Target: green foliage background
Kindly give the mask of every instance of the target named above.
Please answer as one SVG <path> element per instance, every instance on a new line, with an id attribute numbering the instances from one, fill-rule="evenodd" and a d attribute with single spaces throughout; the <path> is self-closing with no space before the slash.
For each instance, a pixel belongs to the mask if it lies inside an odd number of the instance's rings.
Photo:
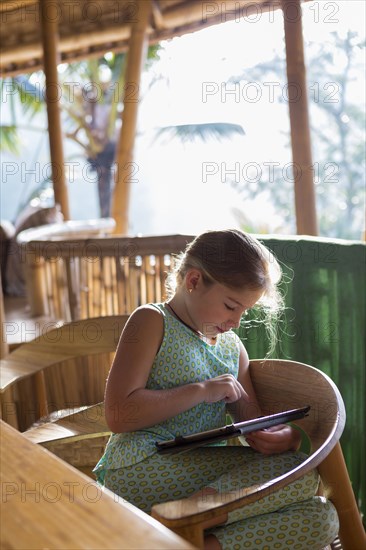
<path id="1" fill-rule="evenodd" d="M 314 366 L 327 374 L 338 386 L 345 404 L 347 417 L 345 429 L 341 438 L 341 444 L 355 494 L 365 519 L 366 509 L 366 474 L 364 464 L 366 453 L 366 432 L 365 373 L 366 293 L 365 287 L 366 273 L 366 246 L 363 242 L 319 239 L 302 237 L 270 237 L 258 236 L 259 240 L 275 253 L 282 266 L 284 275 L 283 291 L 285 296 L 286 308 L 279 324 L 278 339 L 273 357 L 298 361 Z M 264 325 L 249 318 L 238 330 L 251 358 L 263 358 L 268 354 L 269 342 Z M 253 312 L 253 319 L 257 312 Z"/>

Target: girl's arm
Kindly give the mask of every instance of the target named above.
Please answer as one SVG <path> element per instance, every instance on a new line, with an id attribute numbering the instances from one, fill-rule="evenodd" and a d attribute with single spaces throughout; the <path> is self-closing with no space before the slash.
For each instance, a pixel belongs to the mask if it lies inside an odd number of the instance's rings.
<path id="1" fill-rule="evenodd" d="M 189 409 L 202 402 L 213 402 L 224 400 L 229 403 L 237 400 L 245 393 L 241 385 L 232 375 L 224 375 L 213 379 L 162 390 L 150 390 L 145 388 L 155 356 L 159 349 L 163 338 L 164 326 L 163 316 L 156 310 L 146 305 L 136 310 L 130 317 L 121 336 L 107 381 L 105 397 L 105 408 L 106 420 L 109 427 L 114 433 L 128 432 L 150 427 Z"/>
<path id="2" fill-rule="evenodd" d="M 284 452 L 288 450 L 297 450 L 301 442 L 301 436 L 300 432 L 291 426 L 286 424 L 282 424 L 267 429 L 254 432 L 246 436 L 246 440 L 252 448 L 265 454 L 271 454 Z M 234 403 L 229 405 L 228 410 L 236 422 L 253 419 L 262 415 L 261 410 L 255 394 L 254 388 L 250 377 L 249 364 L 249 357 L 242 343 L 240 343 L 240 352 L 238 380 L 244 387 L 248 397 L 243 397 Z"/>

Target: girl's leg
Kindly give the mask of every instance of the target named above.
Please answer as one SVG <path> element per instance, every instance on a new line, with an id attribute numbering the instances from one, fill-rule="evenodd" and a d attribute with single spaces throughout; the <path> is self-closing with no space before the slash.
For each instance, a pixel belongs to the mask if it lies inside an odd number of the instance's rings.
<path id="1" fill-rule="evenodd" d="M 217 492 L 227 492 L 242 487 L 260 483 L 281 475 L 301 462 L 305 457 L 298 453 L 288 453 L 267 457 L 248 448 L 232 447 L 215 447 L 195 450 L 185 454 L 169 456 L 154 455 L 132 467 L 116 470 L 106 470 L 105 475 L 105 486 L 149 514 L 152 504 L 187 497 L 200 491 L 205 499 L 205 487 L 212 488 Z M 229 514 L 228 525 L 210 530 L 207 540 L 211 539 L 212 548 L 218 548 L 220 544 L 226 550 L 233 550 L 237 548 L 286 549 L 281 541 L 283 533 L 287 528 L 289 538 L 299 536 L 292 548 L 320 548 L 334 538 L 338 529 L 336 513 L 331 505 L 321 499 L 313 497 L 317 489 L 317 474 L 313 472 L 278 492 L 263 498 L 260 503 L 255 503 Z M 254 532 L 256 542 L 262 538 L 263 547 L 252 541 Z M 298 504 L 301 509 L 293 509 Z M 306 534 L 300 530 L 306 528 Z"/>
<path id="2" fill-rule="evenodd" d="M 301 463 L 305 456 L 298 453 L 289 453 L 267 457 L 249 448 L 237 447 L 213 447 L 197 449 L 180 455 L 154 455 L 132 466 L 114 470 L 105 470 L 98 480 L 112 491 L 146 511 L 150 511 L 152 504 L 187 497 L 206 487 L 214 488 L 216 492 L 227 492 L 260 483 L 281 475 Z M 263 505 L 268 512 L 286 504 L 305 499 L 315 494 L 317 487 L 317 478 L 314 473 L 304 484 L 286 489 L 286 494 L 281 493 L 277 499 L 275 494 L 267 497 L 267 502 L 245 508 L 245 517 L 263 512 Z M 242 518 L 239 512 L 233 512 L 232 522 Z M 205 491 L 202 491 L 202 498 L 205 498 Z"/>
<path id="3" fill-rule="evenodd" d="M 224 550 L 249 549 L 273 550 L 277 549 L 284 550 L 288 548 L 302 550 L 314 549 L 319 550 L 334 540 L 338 532 L 339 527 L 337 514 L 332 504 L 321 497 L 315 497 L 318 485 L 318 474 L 313 471 L 296 481 L 256 502 L 230 513 L 226 525 L 209 530 L 212 539 L 206 538 L 207 549 L 215 550 L 220 547 Z M 286 453 L 279 455 L 265 456 L 257 453 L 252 460 L 226 473 L 211 485 L 218 491 L 228 492 L 264 482 L 280 475 L 292 469 L 304 460 L 304 456 L 299 453 Z"/>
<path id="4" fill-rule="evenodd" d="M 188 453 L 177 455 L 160 455 L 156 454 L 132 466 L 114 470 L 105 470 L 102 477 L 99 473 L 98 481 L 120 496 L 144 511 L 149 513 L 153 504 L 189 497 L 215 481 L 219 477 L 237 465 L 235 457 L 241 455 L 243 461 L 246 454 L 239 448 L 212 447 L 193 450 Z M 204 490 L 201 497 L 204 498 Z"/>
<path id="5" fill-rule="evenodd" d="M 291 452 L 268 456 L 264 455 L 252 450 L 252 459 L 244 462 L 239 460 L 235 468 L 226 472 L 210 485 L 219 493 L 228 493 L 252 486 L 258 485 L 258 487 L 265 482 L 280 476 L 293 469 L 304 461 L 305 456 L 301 453 Z M 299 479 L 280 489 L 275 491 L 253 503 L 229 513 L 227 523 L 231 523 L 254 516 L 275 511 L 285 506 L 306 500 L 314 496 L 318 488 L 318 473 L 314 470 Z"/>
<path id="6" fill-rule="evenodd" d="M 303 502 L 285 507 L 278 511 L 253 517 L 211 530 L 211 536 L 216 538 L 208 542 L 207 548 L 227 550 L 320 550 L 330 543 L 336 538 L 339 527 L 337 514 L 333 505 L 322 497 L 314 497 Z M 217 542 L 220 546 L 214 546 Z"/>

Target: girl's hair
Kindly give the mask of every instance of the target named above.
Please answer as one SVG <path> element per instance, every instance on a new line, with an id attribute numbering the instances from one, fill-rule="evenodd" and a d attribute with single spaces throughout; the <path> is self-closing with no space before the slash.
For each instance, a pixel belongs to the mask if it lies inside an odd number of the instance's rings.
<path id="1" fill-rule="evenodd" d="M 266 313 L 266 326 L 270 334 L 271 349 L 274 345 L 276 332 L 273 321 L 277 318 L 283 307 L 283 299 L 278 287 L 282 274 L 280 266 L 274 255 L 254 237 L 236 229 L 208 231 L 196 237 L 176 259 L 172 270 L 167 279 L 167 293 L 170 298 L 174 293 L 177 287 L 181 285 L 188 270 L 192 268 L 199 269 L 207 286 L 216 282 L 233 289 L 239 290 L 245 288 L 253 290 L 263 290 L 263 295 L 257 304 L 262 306 Z"/>

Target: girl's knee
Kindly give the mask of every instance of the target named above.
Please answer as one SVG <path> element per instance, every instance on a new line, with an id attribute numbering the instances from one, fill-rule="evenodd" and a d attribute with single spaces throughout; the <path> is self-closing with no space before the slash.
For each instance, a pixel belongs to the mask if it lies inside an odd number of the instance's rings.
<path id="1" fill-rule="evenodd" d="M 318 490 L 319 484 L 319 475 L 316 469 L 315 469 L 308 472 L 302 477 L 292 483 L 288 486 L 290 495 L 296 497 L 296 500 L 301 501 L 306 500 L 316 495 Z"/>
<path id="2" fill-rule="evenodd" d="M 319 541 L 322 546 L 326 546 L 332 542 L 337 536 L 339 531 L 339 520 L 337 512 L 333 504 L 324 497 L 317 496 L 300 503 L 296 504 L 282 510 L 283 517 L 289 516 L 294 521 L 299 523 L 299 530 L 298 537 L 300 542 L 306 542 L 307 545 L 311 540 Z"/>
<path id="3" fill-rule="evenodd" d="M 327 546 L 336 538 L 339 528 L 339 523 L 337 514 L 333 504 L 322 497 L 314 497 L 307 500 L 270 513 L 261 515 L 238 521 L 229 525 L 217 528 L 211 531 L 218 540 L 223 550 L 231 550 L 235 548 L 254 550 L 265 547 L 271 550 L 278 548 L 290 548 L 298 550 L 307 550 L 311 548 L 321 548 Z"/>

